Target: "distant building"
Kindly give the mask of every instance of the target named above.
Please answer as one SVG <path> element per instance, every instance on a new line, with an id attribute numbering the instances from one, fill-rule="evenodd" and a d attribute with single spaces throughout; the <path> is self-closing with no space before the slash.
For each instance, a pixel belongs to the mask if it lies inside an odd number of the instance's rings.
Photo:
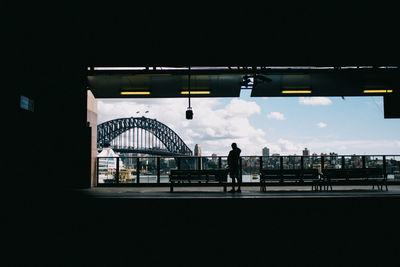
<path id="1" fill-rule="evenodd" d="M 106 147 L 102 149 L 102 151 L 97 155 L 98 159 L 98 171 L 99 183 L 104 183 L 111 180 L 115 179 L 116 170 L 117 166 L 117 162 L 119 157 L 119 155 L 113 151 L 113 149 L 109 147 Z M 120 169 L 124 168 L 122 161 L 119 162 L 119 167 Z"/>
<path id="2" fill-rule="evenodd" d="M 310 151 L 306 148 L 302 151 L 303 156 L 309 156 L 310 155 Z"/>
<path id="3" fill-rule="evenodd" d="M 201 148 L 199 144 L 196 144 L 194 150 L 194 156 L 201 156 Z"/>
<path id="4" fill-rule="evenodd" d="M 211 156 L 213 161 L 217 161 L 218 159 L 218 158 L 217 154 L 213 153 Z"/>
<path id="5" fill-rule="evenodd" d="M 262 156 L 269 156 L 270 152 L 270 149 L 266 147 L 265 146 L 262 150 Z"/>
<path id="6" fill-rule="evenodd" d="M 202 169 L 202 163 L 201 152 L 201 148 L 199 144 L 196 144 L 194 150 L 194 156 L 195 156 L 199 157 L 198 161 L 199 160 L 197 167 L 198 165 L 199 169 Z"/>
<path id="7" fill-rule="evenodd" d="M 280 156 L 280 154 L 279 153 L 276 153 L 272 154 L 272 156 Z"/>

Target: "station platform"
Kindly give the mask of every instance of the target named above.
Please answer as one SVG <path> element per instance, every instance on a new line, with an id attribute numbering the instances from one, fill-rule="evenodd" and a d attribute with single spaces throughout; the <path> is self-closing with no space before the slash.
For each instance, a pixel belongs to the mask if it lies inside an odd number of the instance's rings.
<path id="1" fill-rule="evenodd" d="M 280 186 L 268 187 L 267 192 L 261 192 L 258 186 L 251 187 L 247 186 L 241 188 L 241 193 L 223 192 L 222 187 L 179 187 L 175 188 L 174 192 L 170 192 L 168 187 L 97 187 L 89 189 L 80 190 L 80 192 L 91 198 L 130 198 L 151 199 L 155 198 L 174 199 L 228 199 L 237 198 L 241 199 L 256 198 L 262 199 L 263 198 L 269 199 L 274 198 L 278 199 L 295 198 L 383 198 L 381 197 L 393 198 L 400 197 L 400 185 L 390 185 L 388 191 L 382 190 L 372 189 L 372 186 L 334 186 L 332 190 L 311 191 L 310 187 L 300 186 Z"/>
<path id="2" fill-rule="evenodd" d="M 398 266 L 398 253 L 400 241 L 400 229 L 398 221 L 398 211 L 400 207 L 400 186 L 390 186 L 388 191 L 371 190 L 371 187 L 333 187 L 333 191 L 312 191 L 307 187 L 274 187 L 262 193 L 258 187 L 242 187 L 242 193 L 225 193 L 220 187 L 181 187 L 171 194 L 168 187 L 104 188 L 81 189 L 62 193 L 55 190 L 39 198 L 27 198 L 17 207 L 14 202 L 12 211 L 3 222 L 3 229 L 6 233 L 5 244 L 18 253 L 11 255 L 12 265 L 117 266 Z M 22 197 L 16 191 L 16 197 Z"/>

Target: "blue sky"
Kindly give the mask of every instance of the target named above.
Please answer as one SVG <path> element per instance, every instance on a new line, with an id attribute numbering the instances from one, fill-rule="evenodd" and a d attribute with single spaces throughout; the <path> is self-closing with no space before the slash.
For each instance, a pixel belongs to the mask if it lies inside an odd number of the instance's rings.
<path id="1" fill-rule="evenodd" d="M 322 97 L 318 98 L 280 97 L 256 98 L 250 97 L 250 90 L 242 90 L 240 98 L 199 98 L 191 99 L 195 118 L 191 121 L 185 120 L 184 115 L 187 105 L 187 99 L 106 99 L 98 100 L 99 123 L 115 118 L 142 115 L 157 119 L 170 127 L 193 149 L 195 144 L 200 144 L 204 155 L 215 153 L 222 156 L 229 152 L 231 142 L 237 142 L 242 151 L 242 155 L 260 155 L 263 147 L 268 146 L 272 153 L 278 153 L 282 155 L 295 154 L 300 155 L 306 146 L 312 153 L 324 153 L 335 152 L 341 154 L 400 154 L 400 119 L 384 119 L 383 112 L 383 97 L 347 97 L 343 100 L 339 97 L 326 98 Z"/>

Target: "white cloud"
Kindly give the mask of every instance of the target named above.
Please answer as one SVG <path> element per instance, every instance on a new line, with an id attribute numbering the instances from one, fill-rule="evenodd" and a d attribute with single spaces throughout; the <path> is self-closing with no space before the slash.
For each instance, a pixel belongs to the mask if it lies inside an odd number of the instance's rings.
<path id="1" fill-rule="evenodd" d="M 325 97 L 299 97 L 299 103 L 305 105 L 320 106 L 324 106 L 332 104 L 332 102 L 329 98 Z"/>
<path id="2" fill-rule="evenodd" d="M 135 99 L 129 100 L 98 100 L 98 123 L 122 117 L 135 117 L 144 115 L 150 118 L 154 118 L 168 126 L 177 133 L 192 150 L 195 144 L 200 144 L 203 155 L 210 155 L 214 153 L 221 155 L 227 155 L 229 151 L 232 142 L 236 142 L 241 149 L 243 155 L 259 155 L 261 152 L 261 145 L 266 143 L 264 131 L 251 124 L 249 120 L 250 116 L 261 113 L 261 107 L 255 102 L 234 98 L 227 104 L 221 107 L 221 100 L 214 98 L 198 98 L 192 100 L 192 107 L 194 112 L 194 116 L 193 120 L 185 120 L 185 113 L 187 106 L 187 99 L 153 99 L 139 100 Z M 143 112 L 149 110 L 148 114 Z"/>
<path id="3" fill-rule="evenodd" d="M 280 120 L 284 120 L 286 119 L 284 115 L 285 114 L 283 114 L 279 112 L 269 112 L 271 113 L 267 114 L 267 118 L 272 119 Z"/>
<path id="4" fill-rule="evenodd" d="M 316 154 L 334 152 L 340 155 L 361 154 L 377 155 L 392 154 L 399 154 L 400 146 L 400 140 L 349 140 L 315 139 L 301 142 L 280 138 L 277 141 L 271 142 L 270 148 L 270 153 L 279 153 L 282 155 L 292 155 L 294 154 L 301 155 L 303 149 L 307 146 L 311 153 L 318 153 Z"/>
<path id="5" fill-rule="evenodd" d="M 323 128 L 327 127 L 327 124 L 322 122 L 318 122 L 320 123 L 317 123 L 317 125 L 319 128 Z"/>
<path id="6" fill-rule="evenodd" d="M 272 153 L 279 153 L 283 155 L 294 154 L 300 155 L 302 150 L 306 147 L 314 154 L 334 152 L 341 154 L 399 154 L 400 148 L 400 140 L 364 140 L 359 136 L 360 140 L 342 140 L 336 135 L 315 138 L 311 136 L 306 140 L 295 138 L 291 139 L 282 135 L 275 138 L 277 129 L 268 128 L 264 132 L 261 125 L 253 125 L 250 119 L 253 115 L 261 114 L 261 108 L 256 102 L 235 98 L 227 101 L 215 98 L 192 98 L 192 105 L 194 112 L 194 120 L 185 120 L 185 113 L 188 102 L 186 98 L 176 98 L 172 99 L 98 99 L 98 123 L 118 118 L 144 116 L 154 118 L 168 126 L 176 132 L 193 151 L 195 144 L 200 144 L 202 148 L 202 153 L 207 156 L 216 153 L 222 156 L 228 154 L 231 142 L 236 142 L 242 150 L 242 155 L 260 155 L 262 147 L 266 146 L 270 148 Z M 282 115 L 277 117 L 286 118 L 282 113 L 272 111 L 269 115 L 273 113 Z M 149 113 L 144 113 L 147 109 Z"/>
<path id="7" fill-rule="evenodd" d="M 297 143 L 281 138 L 279 138 L 277 142 L 279 147 L 279 153 L 288 154 L 300 154 L 302 150 L 305 146 L 303 144 Z"/>

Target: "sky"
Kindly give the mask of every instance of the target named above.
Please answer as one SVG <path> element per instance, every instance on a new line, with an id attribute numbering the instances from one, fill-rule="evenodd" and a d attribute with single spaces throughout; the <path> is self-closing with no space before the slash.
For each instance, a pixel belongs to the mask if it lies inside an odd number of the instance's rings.
<path id="1" fill-rule="evenodd" d="M 334 152 L 341 155 L 362 154 L 370 155 L 391 154 L 400 155 L 400 119 L 384 119 L 382 97 L 325 97 L 250 97 L 250 90 L 242 90 L 239 98 L 192 98 L 191 103 L 194 114 L 193 120 L 185 120 L 185 114 L 188 104 L 187 98 L 115 99 L 98 99 L 98 123 L 118 118 L 144 116 L 155 119 L 165 124 L 175 131 L 193 151 L 195 144 L 199 144 L 202 150 L 202 155 L 208 156 L 214 153 L 223 156 L 229 153 L 231 143 L 236 142 L 242 151 L 242 156 L 261 155 L 264 147 L 270 148 L 270 154 L 277 153 L 284 155 L 301 155 L 304 148 L 308 148 L 311 153 L 327 153 Z"/>

